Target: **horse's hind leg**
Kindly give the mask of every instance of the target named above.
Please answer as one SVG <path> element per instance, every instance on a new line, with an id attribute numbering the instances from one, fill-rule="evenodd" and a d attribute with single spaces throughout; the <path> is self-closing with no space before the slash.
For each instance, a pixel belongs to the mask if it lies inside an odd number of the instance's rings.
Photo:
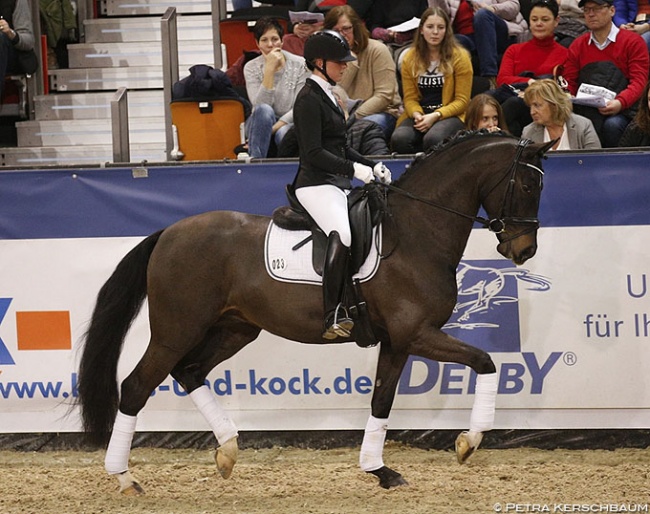
<path id="1" fill-rule="evenodd" d="M 388 427 L 388 418 L 393 403 L 398 381 L 408 356 L 407 354 L 390 354 L 390 343 L 382 343 L 377 368 L 375 383 L 372 400 L 372 411 L 365 428 L 361 449 L 359 462 L 361 469 L 378 477 L 380 486 L 386 489 L 408 484 L 399 473 L 385 466 L 383 462 L 383 449 Z"/>
<path id="2" fill-rule="evenodd" d="M 119 408 L 115 421 L 105 457 L 105 468 L 108 473 L 116 476 L 120 484 L 120 492 L 129 495 L 138 495 L 144 492 L 142 488 L 130 473 L 128 465 L 130 450 L 137 423 L 137 415 L 144 406 L 151 393 L 168 375 L 175 362 L 179 359 L 178 354 L 159 346 L 154 350 L 151 341 L 145 353 L 133 371 L 121 384 L 121 396 Z"/>
<path id="3" fill-rule="evenodd" d="M 199 411 L 207 421 L 215 436 L 219 445 L 215 454 L 215 459 L 219 473 L 225 479 L 229 478 L 238 458 L 237 428 L 205 382 L 208 373 L 219 364 L 235 354 L 259 335 L 260 329 L 237 320 L 230 320 L 209 332 L 203 343 L 196 348 L 180 361 L 172 371 L 172 375 L 185 389 Z"/>

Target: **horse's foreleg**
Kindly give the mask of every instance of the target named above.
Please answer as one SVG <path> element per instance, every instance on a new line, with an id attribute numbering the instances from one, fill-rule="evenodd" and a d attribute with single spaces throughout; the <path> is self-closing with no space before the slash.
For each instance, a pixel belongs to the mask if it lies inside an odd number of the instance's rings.
<path id="1" fill-rule="evenodd" d="M 478 375 L 476 385 L 475 396 L 470 419 L 470 429 L 460 434 L 456 440 L 455 446 L 458 462 L 462 464 L 474 453 L 482 441 L 483 433 L 493 428 L 498 380 L 494 364 L 488 353 L 465 343 L 436 329 L 432 334 L 428 333 L 426 338 L 413 341 L 409 346 L 409 353 L 433 360 L 444 362 L 453 362 L 465 365 L 473 369 Z"/>
<path id="2" fill-rule="evenodd" d="M 383 449 L 388 427 L 388 418 L 393 403 L 398 381 L 408 356 L 404 354 L 396 355 L 390 354 L 387 345 L 382 344 L 378 362 L 372 402 L 372 414 L 369 418 L 364 433 L 360 455 L 360 466 L 362 470 L 378 477 L 380 486 L 387 489 L 398 486 L 408 484 L 399 473 L 385 466 L 383 462 Z"/>
<path id="3" fill-rule="evenodd" d="M 144 493 L 143 489 L 131 475 L 128 469 L 128 464 L 131 445 L 136 426 L 137 417 L 124 414 L 120 411 L 118 411 L 105 457 L 105 468 L 108 473 L 117 477 L 120 485 L 120 492 L 127 495 L 139 495 Z"/>
<path id="4" fill-rule="evenodd" d="M 470 427 L 469 431 L 462 432 L 457 438 L 455 442 L 455 448 L 458 461 L 461 465 L 471 456 L 481 443 L 484 432 L 492 430 L 495 416 L 495 407 L 498 384 L 497 373 L 491 373 L 489 374 L 478 374 L 476 383 L 475 396 L 470 418 Z"/>
<path id="5" fill-rule="evenodd" d="M 217 468 L 222 477 L 226 479 L 230 477 L 238 456 L 238 447 L 237 442 L 238 432 L 236 426 L 225 411 L 207 386 L 203 385 L 190 393 L 190 397 L 210 426 L 220 446 L 217 450 L 215 457 Z"/>

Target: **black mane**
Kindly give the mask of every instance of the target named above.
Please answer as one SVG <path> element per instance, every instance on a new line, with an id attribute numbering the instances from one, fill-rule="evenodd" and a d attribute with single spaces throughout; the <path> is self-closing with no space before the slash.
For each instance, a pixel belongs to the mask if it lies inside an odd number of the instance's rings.
<path id="1" fill-rule="evenodd" d="M 459 131 L 454 135 L 449 137 L 425 153 L 418 153 L 407 167 L 405 171 L 394 184 L 398 185 L 404 178 L 409 176 L 414 168 L 426 159 L 439 154 L 459 144 L 468 140 L 480 137 L 484 138 L 488 136 L 512 139 L 519 139 L 508 132 L 503 131 L 491 132 L 486 129 L 480 129 L 478 130 L 463 130 Z"/>

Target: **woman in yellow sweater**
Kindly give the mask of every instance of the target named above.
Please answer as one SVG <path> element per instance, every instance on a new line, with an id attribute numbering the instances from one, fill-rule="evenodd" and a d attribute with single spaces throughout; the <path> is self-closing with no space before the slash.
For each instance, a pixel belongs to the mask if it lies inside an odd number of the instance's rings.
<path id="1" fill-rule="evenodd" d="M 469 53 L 456 42 L 448 15 L 440 8 L 429 8 L 423 14 L 411 48 L 406 53 L 401 69 L 404 105 L 405 111 L 398 120 L 398 126 L 395 130 L 391 139 L 392 151 L 402 154 L 416 153 L 422 150 L 426 151 L 463 128 L 465 113 L 471 94 L 473 71 Z"/>

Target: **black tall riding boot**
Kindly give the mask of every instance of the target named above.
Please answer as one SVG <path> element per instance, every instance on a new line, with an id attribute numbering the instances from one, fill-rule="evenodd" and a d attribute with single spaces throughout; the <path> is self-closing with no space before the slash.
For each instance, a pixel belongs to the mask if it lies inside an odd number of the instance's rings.
<path id="1" fill-rule="evenodd" d="M 350 337 L 354 323 L 348 316 L 345 308 L 341 303 L 346 277 L 348 271 L 349 249 L 341 243 L 338 232 L 334 231 L 329 234 L 323 273 L 323 293 L 325 316 L 323 338 L 329 340 L 335 339 L 339 337 Z"/>

